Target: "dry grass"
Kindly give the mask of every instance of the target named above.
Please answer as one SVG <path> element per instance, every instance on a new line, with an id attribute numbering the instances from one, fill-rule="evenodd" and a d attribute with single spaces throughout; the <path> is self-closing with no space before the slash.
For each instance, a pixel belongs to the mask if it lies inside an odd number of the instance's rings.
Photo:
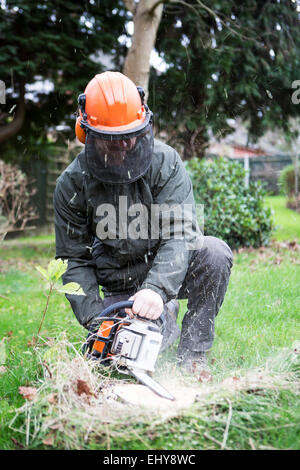
<path id="1" fill-rule="evenodd" d="M 53 347 L 36 349 L 44 369 L 44 377 L 28 391 L 26 403 L 17 410 L 10 424 L 12 430 L 26 435 L 26 446 L 32 448 L 41 444 L 57 448 L 72 449 L 85 448 L 91 440 L 100 443 L 103 448 L 110 449 L 112 440 L 119 439 L 125 440 L 140 439 L 141 445 L 147 448 L 142 436 L 137 430 L 137 426 L 146 425 L 149 432 L 153 432 L 156 427 L 175 418 L 198 415 L 200 419 L 207 419 L 207 411 L 209 407 L 227 403 L 227 411 L 222 420 L 224 427 L 223 439 L 214 444 L 226 450 L 229 429 L 231 422 L 233 404 L 242 393 L 252 394 L 263 399 L 265 393 L 271 390 L 290 390 L 295 393 L 299 392 L 299 383 L 295 374 L 295 365 L 299 359 L 299 345 L 295 344 L 290 350 L 284 350 L 278 355 L 269 359 L 264 368 L 248 371 L 236 371 L 226 378 L 219 381 L 200 383 L 176 372 L 172 364 L 164 364 L 157 377 L 177 399 L 173 402 L 156 397 L 153 393 L 125 376 L 121 379 L 111 370 L 99 370 L 96 363 L 85 360 L 73 345 L 63 335 Z M 213 437 L 204 433 L 205 439 L 214 441 Z M 21 415 L 22 427 L 16 426 Z"/>

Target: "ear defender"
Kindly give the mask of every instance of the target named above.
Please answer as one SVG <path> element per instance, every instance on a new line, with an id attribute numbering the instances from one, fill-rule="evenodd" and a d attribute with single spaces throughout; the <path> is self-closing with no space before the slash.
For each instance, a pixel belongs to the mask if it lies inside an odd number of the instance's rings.
<path id="1" fill-rule="evenodd" d="M 75 128 L 75 132 L 76 136 L 81 143 L 85 144 L 86 137 L 86 133 L 84 129 L 84 128 L 81 127 L 82 116 L 78 116 L 76 122 Z"/>
<path id="2" fill-rule="evenodd" d="M 82 120 L 86 120 L 87 116 L 85 109 L 86 98 L 85 94 L 80 94 L 78 97 L 79 112 L 79 116 L 77 118 L 75 126 L 75 132 L 76 136 L 81 143 L 85 144 L 86 137 L 86 133 L 84 129 L 81 124 Z"/>

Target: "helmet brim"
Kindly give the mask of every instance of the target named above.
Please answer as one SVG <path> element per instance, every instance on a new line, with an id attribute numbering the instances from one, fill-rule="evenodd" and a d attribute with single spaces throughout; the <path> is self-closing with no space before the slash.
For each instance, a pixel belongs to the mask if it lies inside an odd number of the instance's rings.
<path id="1" fill-rule="evenodd" d="M 128 125 L 115 127 L 93 126 L 87 121 L 83 120 L 81 122 L 81 126 L 85 128 L 87 132 L 91 131 L 100 135 L 105 139 L 110 140 L 114 140 L 123 139 L 125 134 L 133 137 L 137 137 L 148 125 L 152 123 L 152 113 L 150 110 L 146 112 L 144 121 L 137 120 L 129 126 Z"/>

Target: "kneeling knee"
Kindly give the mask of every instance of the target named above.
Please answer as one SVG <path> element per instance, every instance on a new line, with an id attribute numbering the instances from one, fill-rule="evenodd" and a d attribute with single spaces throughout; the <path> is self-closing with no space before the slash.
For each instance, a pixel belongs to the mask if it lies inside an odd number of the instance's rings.
<path id="1" fill-rule="evenodd" d="M 211 236 L 205 236 L 204 239 L 203 246 L 201 250 L 200 250 L 202 258 L 204 254 L 208 263 L 218 269 L 229 266 L 231 268 L 233 261 L 233 255 L 232 251 L 226 242 L 218 238 Z"/>

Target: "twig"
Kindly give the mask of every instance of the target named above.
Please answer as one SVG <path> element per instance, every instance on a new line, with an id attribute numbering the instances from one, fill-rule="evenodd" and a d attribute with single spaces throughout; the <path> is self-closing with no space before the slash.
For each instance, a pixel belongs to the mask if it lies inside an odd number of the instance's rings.
<path id="1" fill-rule="evenodd" d="M 252 432 L 256 432 L 267 431 L 275 429 L 284 428 L 289 427 L 298 426 L 298 423 L 292 423 L 288 424 L 277 426 L 262 428 L 258 428 L 250 431 Z"/>
<path id="2" fill-rule="evenodd" d="M 107 425 L 107 423 L 105 423 L 106 434 L 107 444 L 107 450 L 110 450 L 110 436 L 109 429 Z"/>
<path id="3" fill-rule="evenodd" d="M 223 444 L 219 441 L 206 432 L 202 435 L 206 438 L 211 440 L 217 444 L 222 447 Z M 229 450 L 229 448 L 228 447 L 224 447 L 224 449 Z"/>
<path id="4" fill-rule="evenodd" d="M 30 436 L 30 407 L 27 407 L 26 410 L 27 417 L 26 422 L 26 445 L 28 448 Z"/>
<path id="5" fill-rule="evenodd" d="M 9 300 L 9 298 L 5 296 L 0 294 L 0 297 L 6 300 Z"/>
<path id="6" fill-rule="evenodd" d="M 51 371 L 48 365 L 44 362 L 40 362 L 41 365 L 45 367 L 45 368 L 49 374 L 49 377 L 51 381 L 53 377 L 53 376 Z"/>
<path id="7" fill-rule="evenodd" d="M 226 444 L 228 436 L 229 428 L 232 416 L 232 404 L 230 400 L 228 399 L 227 401 L 229 405 L 229 411 L 226 425 L 224 433 L 223 440 L 221 448 L 224 449 L 226 446 Z"/>
<path id="8" fill-rule="evenodd" d="M 259 449 L 264 450 L 281 450 L 281 449 L 270 446 L 261 445 L 260 444 Z"/>
<path id="9" fill-rule="evenodd" d="M 252 438 L 249 438 L 249 444 L 252 450 L 256 450 L 254 443 Z"/>
<path id="10" fill-rule="evenodd" d="M 44 310 L 42 318 L 38 331 L 37 336 L 39 336 L 44 320 L 48 307 L 49 302 L 53 288 L 53 286 L 51 283 L 50 288 L 47 297 L 46 305 Z"/>
<path id="11" fill-rule="evenodd" d="M 259 432 L 266 431 L 283 428 L 290 427 L 298 426 L 298 423 L 291 423 L 287 424 L 278 426 L 266 427 L 265 428 L 263 427 L 255 429 L 251 429 L 251 433 L 255 433 Z M 249 431 L 249 428 L 236 424 L 231 424 L 234 426 L 238 428 L 239 429 Z"/>
<path id="12" fill-rule="evenodd" d="M 147 444 L 147 442 L 143 440 L 141 436 L 136 432 L 134 428 L 132 428 L 132 431 L 135 436 L 144 444 L 146 448 L 150 449 L 149 444 Z"/>

